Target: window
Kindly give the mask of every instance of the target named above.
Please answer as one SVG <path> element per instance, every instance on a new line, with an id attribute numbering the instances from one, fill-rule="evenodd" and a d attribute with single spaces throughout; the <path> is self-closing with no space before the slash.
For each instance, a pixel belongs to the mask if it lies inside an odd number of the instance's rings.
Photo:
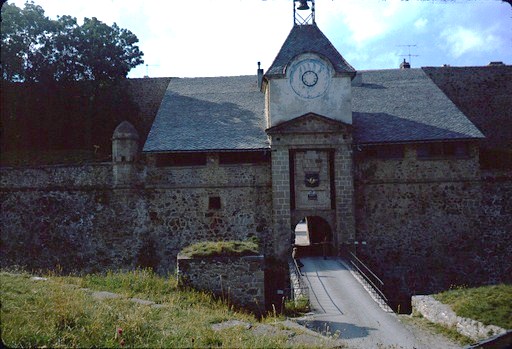
<path id="1" fill-rule="evenodd" d="M 209 197 L 208 209 L 211 210 L 219 210 L 221 207 L 221 201 L 220 197 L 216 197 L 218 196 L 214 197 Z"/>
<path id="2" fill-rule="evenodd" d="M 234 164 L 255 163 L 266 163 L 270 162 L 270 151 L 250 151 L 248 152 L 223 152 L 219 153 L 219 164 Z"/>
<path id="3" fill-rule="evenodd" d="M 376 145 L 366 146 L 362 147 L 361 151 L 361 155 L 365 158 L 386 159 L 402 159 L 404 156 L 404 145 L 396 144 L 390 145 Z"/>
<path id="4" fill-rule="evenodd" d="M 166 153 L 164 154 L 156 154 L 156 167 L 177 166 L 206 166 L 206 153 Z"/>
<path id="5" fill-rule="evenodd" d="M 421 144 L 417 145 L 417 156 L 419 159 L 440 158 L 463 158 L 469 156 L 469 148 L 468 143 L 451 142 L 447 142 L 443 143 L 439 142 L 440 143 L 431 143 Z"/>

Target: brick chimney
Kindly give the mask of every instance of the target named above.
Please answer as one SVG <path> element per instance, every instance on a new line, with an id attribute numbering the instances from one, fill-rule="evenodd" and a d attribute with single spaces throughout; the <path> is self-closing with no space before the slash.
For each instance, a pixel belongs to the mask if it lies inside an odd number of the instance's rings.
<path id="1" fill-rule="evenodd" d="M 263 69 L 261 69 L 261 64 L 262 63 L 258 62 L 257 76 L 258 82 L 258 87 L 261 91 L 261 89 L 263 78 Z"/>
<path id="2" fill-rule="evenodd" d="M 400 69 L 410 69 L 411 67 L 409 62 L 408 62 L 404 59 L 402 63 L 400 63 Z"/>

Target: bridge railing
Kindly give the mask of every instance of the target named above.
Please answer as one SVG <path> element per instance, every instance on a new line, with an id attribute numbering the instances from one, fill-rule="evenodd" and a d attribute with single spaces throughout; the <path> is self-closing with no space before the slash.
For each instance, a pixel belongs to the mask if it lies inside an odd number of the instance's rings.
<path id="1" fill-rule="evenodd" d="M 376 274 L 353 253 L 349 251 L 349 260 L 352 265 L 380 297 L 387 303 L 389 303 L 389 301 L 382 291 L 384 283 Z"/>
<path id="2" fill-rule="evenodd" d="M 293 301 L 297 300 L 300 298 L 309 300 L 309 288 L 303 277 L 303 275 L 298 264 L 298 260 L 292 257 L 289 261 L 289 266 L 291 273 L 290 277 L 291 289 L 290 296 Z"/>

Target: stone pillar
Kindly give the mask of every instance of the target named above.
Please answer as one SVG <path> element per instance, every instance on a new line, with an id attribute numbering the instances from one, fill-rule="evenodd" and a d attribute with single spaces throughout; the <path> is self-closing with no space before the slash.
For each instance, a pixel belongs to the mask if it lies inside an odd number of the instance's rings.
<path id="1" fill-rule="evenodd" d="M 289 151 L 287 146 L 276 146 L 274 145 L 272 149 L 272 193 L 273 215 L 274 251 L 274 255 L 278 258 L 285 260 L 289 256 L 291 247 L 291 236 L 290 203 L 290 182 Z"/>
<path id="2" fill-rule="evenodd" d="M 343 243 L 352 242 L 355 238 L 355 209 L 354 192 L 353 167 L 351 143 L 351 139 L 347 139 L 346 143 L 337 145 L 334 160 L 335 164 L 334 179 L 336 195 L 336 217 L 337 225 L 335 228 L 337 233 L 335 237 L 335 242 L 340 248 Z"/>

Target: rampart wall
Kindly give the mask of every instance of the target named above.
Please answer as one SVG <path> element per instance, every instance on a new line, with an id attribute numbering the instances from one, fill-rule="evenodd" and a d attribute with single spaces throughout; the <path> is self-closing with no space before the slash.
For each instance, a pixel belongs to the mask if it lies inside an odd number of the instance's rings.
<path id="1" fill-rule="evenodd" d="M 219 165 L 214 161 L 209 161 L 208 166 L 165 168 L 139 166 L 136 170 L 138 179 L 131 185 L 112 187 L 112 164 L 104 164 L 77 166 L 50 166 L 24 169 L 2 168 L 0 194 L 1 209 L 0 213 L 2 265 L 19 265 L 31 268 L 55 268 L 59 266 L 66 271 L 76 270 L 85 272 L 111 269 L 129 269 L 137 266 L 152 267 L 161 272 L 174 270 L 178 252 L 184 247 L 195 242 L 208 239 L 244 239 L 250 236 L 258 236 L 263 243 L 263 250 L 270 248 L 271 207 L 270 172 L 269 165 Z M 211 197 L 219 198 L 221 207 L 209 207 Z"/>
<path id="2" fill-rule="evenodd" d="M 215 155 L 210 155 L 205 166 L 171 167 L 157 167 L 149 161 L 134 167 L 136 175 L 133 184 L 121 186 L 114 186 L 112 163 L 76 166 L 52 166 L 28 168 L 2 168 L 0 182 L 1 265 L 19 265 L 31 268 L 55 268 L 59 266 L 65 271 L 91 272 L 107 269 L 130 269 L 138 266 L 151 267 L 163 273 L 174 269 L 177 254 L 185 246 L 201 240 L 242 239 L 256 235 L 262 243 L 262 254 L 273 252 L 271 172 L 269 163 L 221 165 Z M 477 284 L 497 282 L 511 282 L 512 218 L 512 176 L 505 172 L 483 172 L 478 169 L 477 148 L 473 145 L 469 158 L 420 160 L 416 158 L 414 145 L 407 145 L 404 159 L 357 159 L 354 173 L 355 191 L 356 240 L 367 244 L 351 245 L 391 287 L 398 287 L 406 294 L 434 292 L 454 284 Z M 211 206 L 212 197 L 216 199 L 218 206 Z"/>
<path id="3" fill-rule="evenodd" d="M 406 148 L 405 157 L 399 160 L 385 160 L 369 159 L 358 162 L 355 176 L 357 245 L 354 245 L 358 255 L 368 262 L 378 275 L 384 276 L 386 287 L 401 289 L 404 294 L 424 294 L 448 288 L 452 285 L 465 285 L 501 282 L 512 282 L 512 260 L 508 251 L 512 250 L 510 235 L 512 228 L 512 176 L 493 172 L 480 172 L 474 146 L 470 158 L 422 160 L 416 159 L 414 146 L 409 144 Z"/>

